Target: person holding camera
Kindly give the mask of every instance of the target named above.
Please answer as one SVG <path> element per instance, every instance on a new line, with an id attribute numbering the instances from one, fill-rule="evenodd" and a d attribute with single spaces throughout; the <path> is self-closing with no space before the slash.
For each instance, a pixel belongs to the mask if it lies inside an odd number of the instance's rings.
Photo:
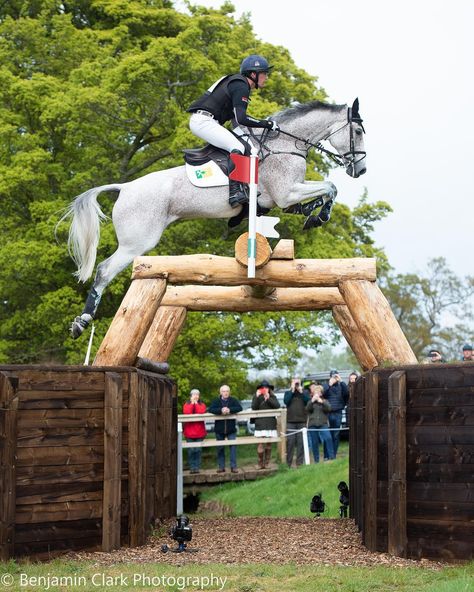
<path id="1" fill-rule="evenodd" d="M 335 458 L 331 434 L 328 428 L 328 414 L 331 410 L 331 406 L 329 402 L 323 398 L 323 387 L 313 382 L 309 385 L 309 395 L 310 399 L 306 406 L 306 411 L 308 415 L 308 439 L 311 450 L 312 450 L 315 463 L 319 463 L 319 442 L 323 443 L 327 454 L 328 460 L 332 460 Z"/>
<path id="2" fill-rule="evenodd" d="M 281 408 L 278 400 L 273 392 L 274 386 L 264 379 L 257 387 L 256 393 L 252 400 L 251 408 L 254 410 L 268 410 Z M 276 438 L 278 434 L 276 429 L 277 427 L 276 417 L 257 417 L 255 420 L 255 437 Z M 260 443 L 257 445 L 258 463 L 258 469 L 264 469 L 270 464 L 271 456 L 272 442 L 267 443 Z"/>
<path id="3" fill-rule="evenodd" d="M 203 441 L 207 433 L 204 421 L 188 422 L 183 424 L 183 433 L 187 442 L 199 442 Z M 200 392 L 197 388 L 190 391 L 190 398 L 183 406 L 183 414 L 202 414 L 206 412 L 206 405 L 200 399 Z M 201 464 L 201 458 L 202 448 L 188 448 L 188 462 L 191 474 L 199 473 Z"/>
<path id="4" fill-rule="evenodd" d="M 342 412 L 348 403 L 349 395 L 349 391 L 347 385 L 342 380 L 337 370 L 331 370 L 329 380 L 325 386 L 323 396 L 327 399 L 331 406 L 331 410 L 328 415 L 329 425 L 331 429 L 331 434 L 333 446 L 334 458 L 337 456 L 340 434 L 340 429 L 342 421 Z M 325 450 L 325 458 L 329 458 L 329 451 Z"/>
<path id="5" fill-rule="evenodd" d="M 295 444 L 297 449 L 296 458 L 296 465 L 299 466 L 303 464 L 304 460 L 303 438 L 300 430 L 306 426 L 306 412 L 305 407 L 309 400 L 309 396 L 304 391 L 301 382 L 299 378 L 292 378 L 290 390 L 287 390 L 284 395 L 284 402 L 287 408 L 287 465 L 291 468 L 294 454 Z"/>
<path id="6" fill-rule="evenodd" d="M 208 411 L 213 414 L 225 416 L 237 413 L 242 411 L 242 406 L 238 399 L 230 396 L 231 389 L 227 384 L 220 387 L 220 396 L 212 401 L 209 407 Z M 215 428 L 216 440 L 221 441 L 226 439 L 231 440 L 235 440 L 237 436 L 237 427 L 235 419 L 215 420 Z M 225 473 L 225 446 L 218 446 L 217 451 L 218 473 Z M 230 447 L 230 460 L 231 472 L 238 473 L 237 464 L 237 455 L 236 446 L 232 445 Z"/>

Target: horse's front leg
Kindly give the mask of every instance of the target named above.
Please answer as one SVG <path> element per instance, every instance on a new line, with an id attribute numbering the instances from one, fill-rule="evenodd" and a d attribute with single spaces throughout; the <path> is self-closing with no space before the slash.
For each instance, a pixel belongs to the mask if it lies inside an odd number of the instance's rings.
<path id="1" fill-rule="evenodd" d="M 293 185 L 286 199 L 287 205 L 282 207 L 286 208 L 284 212 L 289 213 L 302 214 L 308 216 L 318 207 L 322 206 L 326 201 L 330 201 L 334 202 L 337 194 L 337 189 L 333 183 L 328 181 L 303 181 Z M 300 203 L 308 199 L 311 200 L 305 203 Z"/>

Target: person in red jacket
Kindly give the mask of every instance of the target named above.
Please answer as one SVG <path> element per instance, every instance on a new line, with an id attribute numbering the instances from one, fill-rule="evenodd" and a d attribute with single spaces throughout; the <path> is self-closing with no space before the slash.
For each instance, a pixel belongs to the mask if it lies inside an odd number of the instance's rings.
<path id="1" fill-rule="evenodd" d="M 183 424 L 183 432 L 187 442 L 199 442 L 203 441 L 207 434 L 204 421 L 197 421 Z M 206 405 L 200 401 L 200 391 L 197 389 L 192 389 L 190 393 L 190 398 L 183 406 L 183 414 L 202 414 L 206 412 Z M 188 448 L 188 462 L 191 474 L 199 473 L 200 469 L 202 447 Z"/>

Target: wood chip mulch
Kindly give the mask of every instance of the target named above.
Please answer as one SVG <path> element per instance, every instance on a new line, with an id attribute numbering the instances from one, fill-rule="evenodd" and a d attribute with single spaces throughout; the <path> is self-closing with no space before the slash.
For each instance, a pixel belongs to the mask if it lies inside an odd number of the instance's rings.
<path id="1" fill-rule="evenodd" d="M 177 565 L 219 563 L 223 564 L 268 563 L 280 564 L 286 563 L 334 566 L 377 566 L 422 567 L 440 570 L 445 564 L 425 559 L 418 561 L 394 557 L 387 554 L 370 552 L 362 545 L 360 534 L 352 519 L 294 518 L 263 518 L 245 517 L 233 518 L 223 517 L 219 518 L 201 518 L 191 519 L 193 535 L 189 548 L 198 550 L 191 553 L 162 553 L 162 545 L 176 546 L 168 533 L 175 521 L 167 521 L 158 531 L 161 535 L 151 536 L 145 546 L 134 548 L 124 548 L 109 553 L 99 552 L 80 552 L 67 554 L 69 559 L 90 560 L 99 565 L 108 565 L 120 563 L 148 563 L 155 562 Z"/>

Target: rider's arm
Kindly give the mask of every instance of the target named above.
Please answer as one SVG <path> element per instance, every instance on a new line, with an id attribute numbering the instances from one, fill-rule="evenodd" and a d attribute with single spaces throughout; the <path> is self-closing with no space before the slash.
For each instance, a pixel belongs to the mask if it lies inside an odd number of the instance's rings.
<path id="1" fill-rule="evenodd" d="M 235 80 L 231 82 L 230 81 L 228 89 L 232 102 L 235 119 L 238 125 L 242 125 L 248 127 L 252 127 L 272 129 L 273 126 L 271 121 L 256 119 L 249 116 L 246 113 L 249 101 L 249 87 L 243 81 Z"/>

